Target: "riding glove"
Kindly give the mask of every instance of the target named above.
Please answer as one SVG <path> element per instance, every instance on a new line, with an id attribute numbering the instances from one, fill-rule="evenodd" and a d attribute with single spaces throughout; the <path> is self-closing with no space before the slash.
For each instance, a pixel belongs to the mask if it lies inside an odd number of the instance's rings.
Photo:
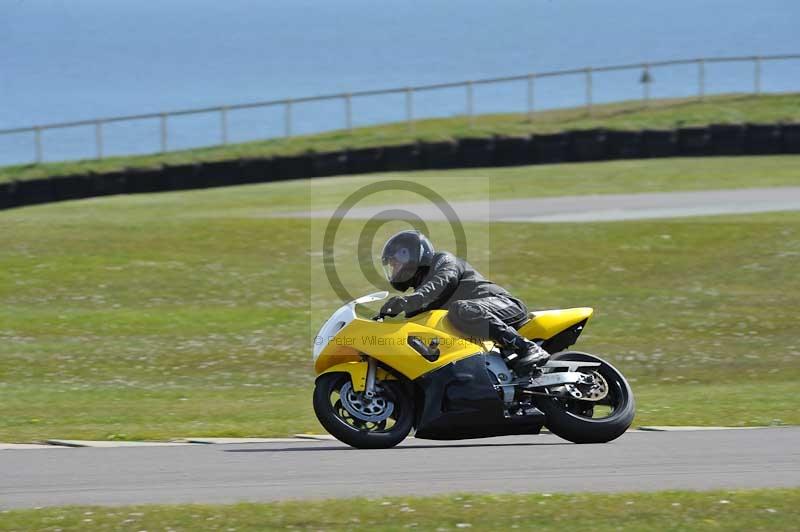
<path id="1" fill-rule="evenodd" d="M 387 301 L 382 307 L 380 311 L 380 314 L 385 316 L 394 317 L 398 315 L 403 312 L 406 308 L 407 302 L 405 297 L 399 296 L 394 296 Z"/>

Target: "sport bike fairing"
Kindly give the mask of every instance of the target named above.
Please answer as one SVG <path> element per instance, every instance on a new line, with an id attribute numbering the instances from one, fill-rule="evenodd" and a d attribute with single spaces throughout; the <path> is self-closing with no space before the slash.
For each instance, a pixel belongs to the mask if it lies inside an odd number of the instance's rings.
<path id="1" fill-rule="evenodd" d="M 504 402 L 497 393 L 486 367 L 486 354 L 480 353 L 459 360 L 424 375 L 415 381 L 421 392 L 422 403 L 418 409 L 415 424 L 417 438 L 441 440 L 451 440 L 524 434 L 538 434 L 545 418 L 538 409 L 533 413 L 511 417 L 506 415 Z"/>
<path id="2" fill-rule="evenodd" d="M 315 362 L 318 358 L 322 351 L 338 332 L 351 322 L 358 318 L 355 309 L 356 305 L 361 304 L 365 304 L 385 299 L 388 295 L 388 291 L 381 291 L 361 297 L 347 303 L 336 310 L 333 314 L 322 326 L 314 339 L 313 356 Z"/>
<path id="3" fill-rule="evenodd" d="M 580 307 L 567 309 L 549 310 L 532 312 L 529 314 L 530 320 L 519 329 L 519 333 L 529 339 L 540 340 L 546 340 L 574 325 L 589 319 L 593 313 L 593 309 L 588 307 Z"/>
<path id="4" fill-rule="evenodd" d="M 453 362 L 460 360 L 475 354 L 490 351 L 492 342 L 480 342 L 468 340 L 446 320 L 447 310 L 434 310 L 422 313 L 412 318 L 375 321 L 357 316 L 355 305 L 378 301 L 387 298 L 388 292 L 379 292 L 359 298 L 340 307 L 323 325 L 314 341 L 313 353 L 316 373 L 320 374 L 339 364 L 361 361 L 362 354 L 370 356 L 412 380 Z M 520 329 L 520 333 L 531 339 L 547 340 L 571 329 L 570 337 L 577 337 L 583 324 L 592 314 L 592 308 L 571 309 L 544 311 L 531 313 L 531 321 Z M 427 344 L 437 338 L 440 355 L 436 361 L 429 361 L 407 343 L 409 336 L 417 337 Z"/>

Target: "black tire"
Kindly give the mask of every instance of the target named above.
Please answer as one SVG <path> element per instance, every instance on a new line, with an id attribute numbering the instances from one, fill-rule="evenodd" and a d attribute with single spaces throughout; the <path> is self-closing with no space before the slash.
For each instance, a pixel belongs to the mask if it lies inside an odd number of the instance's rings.
<path id="1" fill-rule="evenodd" d="M 635 402 L 632 390 L 623 375 L 610 364 L 602 359 L 591 354 L 576 352 L 567 352 L 554 355 L 551 360 L 571 360 L 585 362 L 601 362 L 597 370 L 606 380 L 609 386 L 609 397 L 616 402 L 614 409 L 608 417 L 592 419 L 567 408 L 563 400 L 542 398 L 538 402 L 538 407 L 547 415 L 545 424 L 550 431 L 560 437 L 574 443 L 603 443 L 611 441 L 622 435 L 631 425 L 635 416 Z"/>
<path id="2" fill-rule="evenodd" d="M 346 383 L 350 382 L 350 375 L 346 373 L 331 373 L 321 375 L 316 382 L 313 398 L 314 411 L 319 421 L 328 432 L 342 442 L 353 447 L 363 449 L 380 449 L 394 447 L 405 439 L 412 428 L 414 416 L 413 403 L 402 385 L 396 381 L 384 381 L 380 384 L 394 404 L 394 411 L 391 417 L 395 423 L 386 431 L 376 431 L 361 429 L 350 424 L 337 414 L 335 406 L 331 401 L 332 394 L 340 389 Z"/>

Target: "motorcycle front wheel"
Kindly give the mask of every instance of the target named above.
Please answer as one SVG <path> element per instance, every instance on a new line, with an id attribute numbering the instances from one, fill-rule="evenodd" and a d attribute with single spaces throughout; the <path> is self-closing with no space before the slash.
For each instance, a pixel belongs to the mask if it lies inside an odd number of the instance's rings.
<path id="1" fill-rule="evenodd" d="M 413 425 L 413 404 L 403 386 L 398 381 L 382 381 L 376 384 L 375 395 L 368 399 L 363 392 L 355 392 L 352 387 L 350 375 L 346 373 L 322 374 L 316 381 L 313 398 L 314 411 L 320 423 L 333 436 L 344 443 L 353 447 L 365 449 L 377 449 L 394 447 L 406 438 Z"/>
<path id="2" fill-rule="evenodd" d="M 596 362 L 601 366 L 585 368 L 587 372 L 597 371 L 607 383 L 608 390 L 605 398 L 596 402 L 555 395 L 551 398 L 541 398 L 538 402 L 538 406 L 546 415 L 546 426 L 554 434 L 573 443 L 604 443 L 618 438 L 629 428 L 635 418 L 635 402 L 632 390 L 624 376 L 608 362 L 591 354 L 576 352 L 567 352 L 554 355 L 551 360 L 567 361 Z"/>

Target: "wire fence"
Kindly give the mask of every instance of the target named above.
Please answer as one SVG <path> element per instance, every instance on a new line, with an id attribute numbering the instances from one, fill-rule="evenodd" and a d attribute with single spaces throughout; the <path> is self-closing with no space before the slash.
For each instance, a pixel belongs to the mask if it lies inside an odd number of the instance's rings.
<path id="1" fill-rule="evenodd" d="M 702 100 L 707 93 L 706 65 L 716 63 L 752 63 L 752 93 L 757 95 L 762 93 L 763 63 L 770 62 L 800 60 L 800 54 L 784 54 L 757 56 L 713 57 L 581 68 L 543 72 L 533 72 L 520 75 L 385 89 L 359 91 L 298 98 L 292 98 L 155 113 L 98 118 L 0 130 L 0 136 L 15 135 L 31 135 L 33 162 L 40 163 L 46 158 L 42 135 L 47 130 L 93 127 L 94 159 L 101 159 L 106 156 L 104 127 L 110 124 L 145 121 L 157 121 L 158 153 L 165 153 L 175 149 L 170 142 L 170 118 L 198 115 L 217 115 L 219 135 L 216 145 L 225 146 L 230 142 L 229 114 L 233 111 L 278 107 L 283 109 L 283 138 L 293 137 L 293 112 L 298 106 L 319 102 L 340 101 L 342 105 L 342 124 L 336 128 L 352 132 L 354 125 L 353 100 L 361 98 L 391 95 L 401 95 L 404 99 L 404 120 L 409 131 L 413 133 L 416 119 L 428 117 L 415 115 L 415 95 L 425 92 L 459 88 L 464 90 L 464 115 L 468 117 L 473 127 L 476 114 L 475 93 L 478 86 L 517 82 L 524 84 L 526 108 L 519 111 L 527 113 L 528 121 L 533 121 L 538 110 L 536 94 L 537 80 L 573 76 L 583 77 L 584 106 L 587 114 L 591 115 L 595 99 L 595 79 L 599 74 L 629 70 L 640 71 L 641 99 L 646 106 L 649 101 L 654 77 L 652 70 L 685 65 L 696 65 L 696 97 Z"/>

